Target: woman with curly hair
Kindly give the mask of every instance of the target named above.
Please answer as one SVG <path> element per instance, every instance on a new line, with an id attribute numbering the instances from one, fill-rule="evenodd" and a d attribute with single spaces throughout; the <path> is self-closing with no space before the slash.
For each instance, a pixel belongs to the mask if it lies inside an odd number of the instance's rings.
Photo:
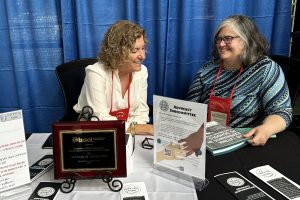
<path id="1" fill-rule="evenodd" d="M 87 105 L 93 109 L 96 116 L 101 120 L 126 120 L 126 130 L 133 122 L 135 129 L 142 128 L 139 132 L 145 132 L 152 133 L 152 126 L 146 124 L 149 120 L 149 108 L 147 104 L 147 92 L 148 82 L 147 84 L 148 73 L 147 68 L 141 63 L 145 60 L 146 54 L 145 47 L 147 43 L 146 33 L 144 29 L 132 22 L 127 20 L 121 20 L 112 25 L 108 30 L 105 35 L 101 45 L 101 49 L 97 57 L 99 62 L 86 67 L 86 77 L 77 104 L 73 107 L 76 112 L 80 113 L 83 107 Z"/>

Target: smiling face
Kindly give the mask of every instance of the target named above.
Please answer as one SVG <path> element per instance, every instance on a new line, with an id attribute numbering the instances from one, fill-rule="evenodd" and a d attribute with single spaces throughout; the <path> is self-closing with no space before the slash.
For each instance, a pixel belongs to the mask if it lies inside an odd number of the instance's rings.
<path id="1" fill-rule="evenodd" d="M 141 69 L 141 65 L 143 61 L 144 61 L 146 56 L 145 53 L 145 42 L 143 36 L 139 38 L 135 41 L 134 47 L 131 51 L 127 60 L 120 64 L 120 66 L 119 70 L 122 70 L 124 73 L 125 71 L 128 73 L 138 71 L 142 70 Z"/>
<path id="2" fill-rule="evenodd" d="M 242 53 L 244 46 L 242 41 L 239 36 L 237 38 L 237 34 L 228 27 L 224 26 L 219 32 L 217 36 L 218 38 L 222 38 L 230 36 L 233 37 L 231 41 L 231 44 L 230 42 L 226 44 L 223 39 L 221 40 L 215 44 L 217 48 L 219 55 L 220 58 L 223 62 L 224 66 L 237 68 L 236 67 L 241 67 L 241 62 L 240 57 Z"/>

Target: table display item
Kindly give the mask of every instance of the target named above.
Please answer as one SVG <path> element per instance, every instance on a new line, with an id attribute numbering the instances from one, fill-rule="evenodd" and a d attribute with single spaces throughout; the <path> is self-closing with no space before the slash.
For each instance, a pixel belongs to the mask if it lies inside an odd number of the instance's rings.
<path id="1" fill-rule="evenodd" d="M 45 173 L 50 169 L 53 167 L 53 155 L 45 155 L 36 162 L 29 167 L 30 175 L 31 182 L 35 181 L 38 178 Z"/>
<path id="2" fill-rule="evenodd" d="M 259 187 L 255 185 L 243 176 L 234 170 L 233 172 L 229 172 L 220 174 L 214 176 L 214 178 L 232 194 L 236 199 L 241 200 L 248 200 L 252 199 L 263 200 L 269 200 L 274 199 L 259 188 Z"/>
<path id="3" fill-rule="evenodd" d="M 43 143 L 42 148 L 45 149 L 52 149 L 53 145 L 53 141 L 52 134 L 50 134 L 47 138 L 45 142 Z"/>
<path id="4" fill-rule="evenodd" d="M 126 183 L 124 184 L 122 189 L 120 192 L 121 200 L 149 200 L 149 199 L 145 183 L 143 182 L 134 182 L 130 183 Z"/>
<path id="5" fill-rule="evenodd" d="M 247 140 L 250 138 L 246 138 L 242 137 L 243 133 L 239 132 L 232 128 L 222 125 L 217 122 L 213 121 L 207 123 L 206 136 L 206 150 L 213 155 L 219 155 L 231 152 L 235 150 L 239 149 L 248 144 Z"/>
<path id="6" fill-rule="evenodd" d="M 30 182 L 29 165 L 27 151 L 25 135 L 23 117 L 22 110 L 13 111 L 4 113 L 0 113 L 0 138 L 1 136 L 0 145 L 0 199 L 12 199 L 17 196 L 21 196 L 30 189 Z"/>
<path id="7" fill-rule="evenodd" d="M 55 197 L 61 186 L 61 183 L 55 182 L 40 182 L 31 195 L 28 200 L 54 200 Z"/>
<path id="8" fill-rule="evenodd" d="M 197 190 L 202 190 L 205 185 L 205 172 L 206 150 L 205 133 L 207 110 L 207 104 L 203 104 L 155 95 L 153 97 L 154 119 L 153 123 L 154 127 L 154 135 L 153 139 L 154 151 L 154 167 L 158 174 L 164 177 L 168 177 L 172 180 L 183 184 L 189 186 L 191 182 L 196 185 L 202 186 L 197 188 Z M 179 177 L 181 181 L 177 181 Z"/>
<path id="9" fill-rule="evenodd" d="M 67 122 L 60 122 L 52 124 L 53 130 L 52 134 L 53 138 L 54 168 L 54 175 L 55 179 L 66 179 L 66 183 L 64 184 L 64 188 L 73 188 L 77 178 L 78 179 L 88 179 L 97 178 L 101 179 L 110 186 L 109 183 L 115 183 L 116 180 L 112 181 L 113 177 L 127 177 L 126 162 L 125 129 L 125 121 L 119 120 L 115 120 L 113 121 L 89 121 Z"/>
<path id="10" fill-rule="evenodd" d="M 270 166 L 269 165 L 265 165 L 263 166 L 257 167 L 250 170 L 250 172 L 265 183 L 278 192 L 286 198 L 290 200 L 300 200 L 300 186 Z"/>

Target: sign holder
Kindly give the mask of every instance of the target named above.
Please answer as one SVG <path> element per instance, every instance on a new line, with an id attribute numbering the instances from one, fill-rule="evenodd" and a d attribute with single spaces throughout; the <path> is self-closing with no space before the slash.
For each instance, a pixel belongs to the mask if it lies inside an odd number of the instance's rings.
<path id="1" fill-rule="evenodd" d="M 199 103 L 186 101 L 177 99 L 154 95 L 153 101 L 154 115 L 154 168 L 153 173 L 173 181 L 198 190 L 199 191 L 203 190 L 209 183 L 205 176 L 206 146 L 206 139 L 205 137 L 206 127 L 207 105 Z"/>
<path id="2" fill-rule="evenodd" d="M 181 173 L 180 173 L 177 171 L 161 166 L 154 164 L 152 173 L 160 176 L 170 180 L 174 182 L 179 183 L 188 187 L 193 188 L 194 188 L 199 191 L 203 190 L 209 183 L 209 180 L 205 178 L 206 179 L 201 179 L 193 176 Z"/>

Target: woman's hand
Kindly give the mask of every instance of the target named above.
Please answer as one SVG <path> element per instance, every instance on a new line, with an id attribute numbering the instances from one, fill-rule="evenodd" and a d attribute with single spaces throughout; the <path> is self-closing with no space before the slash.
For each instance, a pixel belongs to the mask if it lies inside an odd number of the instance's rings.
<path id="1" fill-rule="evenodd" d="M 135 133 L 139 135 L 153 135 L 153 125 L 151 124 L 137 124 L 135 128 L 136 130 L 136 132 Z"/>
<path id="2" fill-rule="evenodd" d="M 255 146 L 263 146 L 272 135 L 282 131 L 286 128 L 286 125 L 284 119 L 278 115 L 268 115 L 270 116 L 266 117 L 262 125 L 256 127 L 251 130 L 247 133 L 242 136 L 245 137 L 245 138 L 253 136 L 253 138 L 247 141 L 252 145 Z"/>
<path id="3" fill-rule="evenodd" d="M 256 127 L 251 130 L 247 133 L 243 135 L 243 137 L 248 138 L 248 137 L 252 137 L 252 138 L 248 140 L 248 144 L 249 143 L 253 146 L 261 146 L 265 145 L 265 144 L 269 138 L 270 136 L 271 138 L 272 133 L 269 133 L 268 128 L 263 125 Z"/>
<path id="4" fill-rule="evenodd" d="M 126 132 L 129 133 L 140 135 L 153 135 L 153 125 L 151 124 L 131 124 L 128 128 Z"/>

